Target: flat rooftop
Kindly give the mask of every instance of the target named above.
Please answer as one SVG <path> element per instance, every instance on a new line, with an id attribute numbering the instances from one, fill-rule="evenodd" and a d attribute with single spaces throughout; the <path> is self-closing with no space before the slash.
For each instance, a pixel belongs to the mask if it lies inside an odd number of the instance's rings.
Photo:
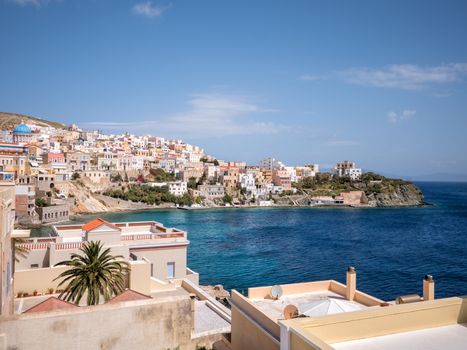
<path id="1" fill-rule="evenodd" d="M 197 300 L 195 303 L 195 326 L 194 330 L 195 336 L 208 332 L 230 332 L 230 323 L 223 318 L 210 307 L 206 301 Z"/>
<path id="2" fill-rule="evenodd" d="M 331 344 L 336 350 L 375 350 L 391 350 L 395 349 L 404 350 L 404 349 L 411 350 L 459 350 L 467 348 L 467 323 L 462 324 L 457 324 L 446 326 L 406 332 L 398 333 L 382 336 L 361 339 Z"/>
<path id="3" fill-rule="evenodd" d="M 322 290 L 318 291 L 284 295 L 277 300 L 262 298 L 254 299 L 249 299 L 252 304 L 262 312 L 272 319 L 276 321 L 284 318 L 283 313 L 284 308 L 290 304 L 296 306 L 300 314 L 310 317 L 315 317 L 339 313 L 361 310 L 368 307 L 355 301 L 346 300 L 343 296 L 330 290 Z"/>

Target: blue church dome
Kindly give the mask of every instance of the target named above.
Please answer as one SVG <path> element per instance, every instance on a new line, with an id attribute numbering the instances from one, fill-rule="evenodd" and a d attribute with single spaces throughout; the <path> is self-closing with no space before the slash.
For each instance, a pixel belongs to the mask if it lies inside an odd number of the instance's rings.
<path id="1" fill-rule="evenodd" d="M 14 134 L 31 134 L 31 130 L 27 125 L 26 126 L 22 120 L 21 124 L 18 125 L 14 128 L 13 133 Z"/>

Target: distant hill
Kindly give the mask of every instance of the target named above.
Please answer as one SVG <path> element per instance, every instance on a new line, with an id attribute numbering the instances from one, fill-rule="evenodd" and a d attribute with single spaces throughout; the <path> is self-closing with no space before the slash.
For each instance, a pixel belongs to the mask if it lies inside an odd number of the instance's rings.
<path id="1" fill-rule="evenodd" d="M 66 128 L 65 124 L 53 121 L 46 120 L 41 118 L 37 117 L 28 116 L 20 114 L 5 112 L 0 112 L 0 130 L 12 130 L 15 126 L 19 124 L 23 121 L 27 124 L 34 124 L 40 126 L 49 126 L 61 129 Z"/>

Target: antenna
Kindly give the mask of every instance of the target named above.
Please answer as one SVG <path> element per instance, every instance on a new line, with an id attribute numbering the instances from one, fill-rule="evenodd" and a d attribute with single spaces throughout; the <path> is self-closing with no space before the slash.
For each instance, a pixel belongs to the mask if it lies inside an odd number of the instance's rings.
<path id="1" fill-rule="evenodd" d="M 278 299 L 283 295 L 283 291 L 280 285 L 274 285 L 271 289 L 271 296 L 275 299 L 277 300 Z"/>
<path id="2" fill-rule="evenodd" d="M 296 306 L 292 304 L 288 304 L 283 310 L 283 315 L 285 320 L 287 320 L 295 318 L 299 316 L 299 312 L 297 307 Z"/>

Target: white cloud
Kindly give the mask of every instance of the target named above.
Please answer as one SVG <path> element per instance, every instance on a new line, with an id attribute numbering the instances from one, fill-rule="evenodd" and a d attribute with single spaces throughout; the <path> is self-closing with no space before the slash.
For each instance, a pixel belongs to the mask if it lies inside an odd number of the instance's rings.
<path id="1" fill-rule="evenodd" d="M 442 65 L 429 67 L 424 67 L 410 64 L 390 65 L 380 69 L 360 68 L 354 68 L 338 72 L 339 77 L 350 83 L 361 85 L 378 87 L 395 88 L 414 90 L 426 87 L 433 84 L 443 84 L 460 81 L 467 73 L 467 63 L 450 63 Z"/>
<path id="2" fill-rule="evenodd" d="M 388 121 L 391 123 L 396 123 L 400 121 L 407 121 L 411 119 L 415 116 L 416 112 L 415 110 L 405 110 L 400 114 L 395 113 L 397 112 L 392 111 L 388 112 Z"/>
<path id="3" fill-rule="evenodd" d="M 30 5 L 38 7 L 45 5 L 50 1 L 48 0 L 9 0 L 12 2 L 18 5 L 23 6 L 28 6 Z"/>
<path id="4" fill-rule="evenodd" d="M 218 137 L 236 135 L 272 134 L 291 129 L 290 128 L 273 122 L 258 120 L 258 118 L 253 119 L 253 115 L 272 113 L 277 110 L 261 107 L 244 96 L 236 96 L 206 93 L 192 95 L 187 102 L 188 107 L 186 111 L 167 116 L 139 122 L 126 123 L 114 122 L 95 122 L 83 123 L 84 126 L 131 130 L 136 133 L 146 133 L 151 130 L 169 137 L 188 137 L 192 138 L 207 137 Z"/>
<path id="5" fill-rule="evenodd" d="M 150 1 L 145 1 L 147 2 L 141 2 L 134 5 L 132 9 L 134 13 L 150 18 L 155 18 L 159 17 L 167 10 L 171 7 L 171 5 L 163 6 L 156 5 L 154 4 Z"/>
<path id="6" fill-rule="evenodd" d="M 300 80 L 307 81 L 314 81 L 321 80 L 322 78 L 318 76 L 312 75 L 303 75 L 299 77 Z"/>
<path id="7" fill-rule="evenodd" d="M 397 113 L 391 111 L 391 112 L 388 113 L 388 121 L 392 123 L 396 123 L 398 121 L 398 117 Z"/>

